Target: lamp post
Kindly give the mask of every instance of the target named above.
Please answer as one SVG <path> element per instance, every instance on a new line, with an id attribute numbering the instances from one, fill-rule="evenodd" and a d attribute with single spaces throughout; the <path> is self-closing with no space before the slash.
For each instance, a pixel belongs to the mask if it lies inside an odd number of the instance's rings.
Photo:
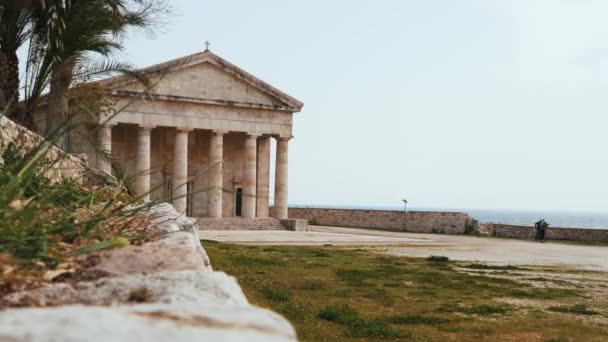
<path id="1" fill-rule="evenodd" d="M 404 213 L 405 217 L 404 222 L 405 227 L 407 230 L 407 205 L 408 201 L 406 199 L 402 199 L 402 200 L 404 204 Z"/>

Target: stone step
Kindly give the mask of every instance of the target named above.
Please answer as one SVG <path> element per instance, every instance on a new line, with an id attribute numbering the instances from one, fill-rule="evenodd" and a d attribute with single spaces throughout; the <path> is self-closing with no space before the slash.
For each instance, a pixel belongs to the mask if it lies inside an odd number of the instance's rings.
<path id="1" fill-rule="evenodd" d="M 199 225 L 199 230 L 287 230 L 280 220 L 273 218 L 246 218 L 236 217 L 234 218 L 224 218 L 220 219 L 206 218 L 201 218 L 197 220 Z"/>

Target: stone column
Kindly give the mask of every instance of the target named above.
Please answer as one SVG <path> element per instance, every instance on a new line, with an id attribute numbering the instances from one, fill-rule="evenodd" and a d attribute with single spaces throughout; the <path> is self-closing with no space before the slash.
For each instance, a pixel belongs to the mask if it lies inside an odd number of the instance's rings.
<path id="1" fill-rule="evenodd" d="M 143 199 L 147 201 L 149 200 L 150 184 L 150 171 L 151 165 L 150 161 L 151 157 L 151 131 L 154 127 L 143 127 L 138 127 L 137 142 L 136 165 L 135 193 L 139 196 L 144 196 Z"/>
<path id="2" fill-rule="evenodd" d="M 264 218 L 269 216 L 269 187 L 270 165 L 270 137 L 260 137 L 258 140 L 257 169 L 257 185 L 256 189 L 257 191 L 256 200 L 256 216 Z"/>
<path id="3" fill-rule="evenodd" d="M 220 131 L 214 131 L 211 138 L 209 158 L 210 167 L 209 172 L 208 210 L 208 216 L 211 218 L 222 218 L 223 194 L 223 138 L 224 132 Z"/>
<path id="4" fill-rule="evenodd" d="M 250 134 L 246 137 L 245 144 L 245 167 L 243 181 L 243 196 L 242 217 L 247 218 L 254 218 L 256 213 L 256 183 L 257 179 L 256 174 L 256 167 L 257 165 L 256 161 L 257 147 L 257 135 Z"/>
<path id="5" fill-rule="evenodd" d="M 187 191 L 188 169 L 188 134 L 191 129 L 177 128 L 174 144 L 173 175 L 173 205 L 177 212 L 181 214 L 186 212 L 187 206 Z"/>
<path id="6" fill-rule="evenodd" d="M 102 150 L 108 154 L 112 153 L 112 125 L 106 125 L 99 126 L 98 135 L 98 142 L 101 150 Z M 98 155 L 97 158 L 97 170 L 104 171 L 110 175 L 112 172 L 111 163 L 104 156 Z"/>
<path id="7" fill-rule="evenodd" d="M 275 183 L 274 206 L 274 217 L 278 219 L 288 219 L 288 143 L 291 137 L 276 137 L 277 144 L 276 147 Z"/>

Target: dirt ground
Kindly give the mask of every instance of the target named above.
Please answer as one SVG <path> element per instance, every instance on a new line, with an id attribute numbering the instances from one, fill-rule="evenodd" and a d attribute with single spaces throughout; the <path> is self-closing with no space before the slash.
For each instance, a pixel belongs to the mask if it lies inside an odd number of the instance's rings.
<path id="1" fill-rule="evenodd" d="M 426 257 L 433 255 L 446 256 L 453 260 L 500 264 L 558 266 L 595 271 L 608 272 L 608 246 L 591 246 L 559 243 L 555 242 L 539 243 L 523 240 L 475 237 L 455 235 L 422 234 L 361 229 L 318 226 L 311 226 L 309 232 L 273 231 L 200 231 L 201 238 L 231 243 L 265 245 L 356 245 L 372 247 L 393 255 L 401 256 Z"/>

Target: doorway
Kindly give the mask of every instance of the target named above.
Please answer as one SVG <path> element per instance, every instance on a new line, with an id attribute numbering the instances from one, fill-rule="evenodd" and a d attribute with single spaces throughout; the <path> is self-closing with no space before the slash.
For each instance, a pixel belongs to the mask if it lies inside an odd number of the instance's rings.
<path id="1" fill-rule="evenodd" d="M 242 215 L 242 206 L 243 192 L 242 188 L 238 188 L 236 189 L 235 204 L 235 216 L 237 217 L 241 217 Z"/>

